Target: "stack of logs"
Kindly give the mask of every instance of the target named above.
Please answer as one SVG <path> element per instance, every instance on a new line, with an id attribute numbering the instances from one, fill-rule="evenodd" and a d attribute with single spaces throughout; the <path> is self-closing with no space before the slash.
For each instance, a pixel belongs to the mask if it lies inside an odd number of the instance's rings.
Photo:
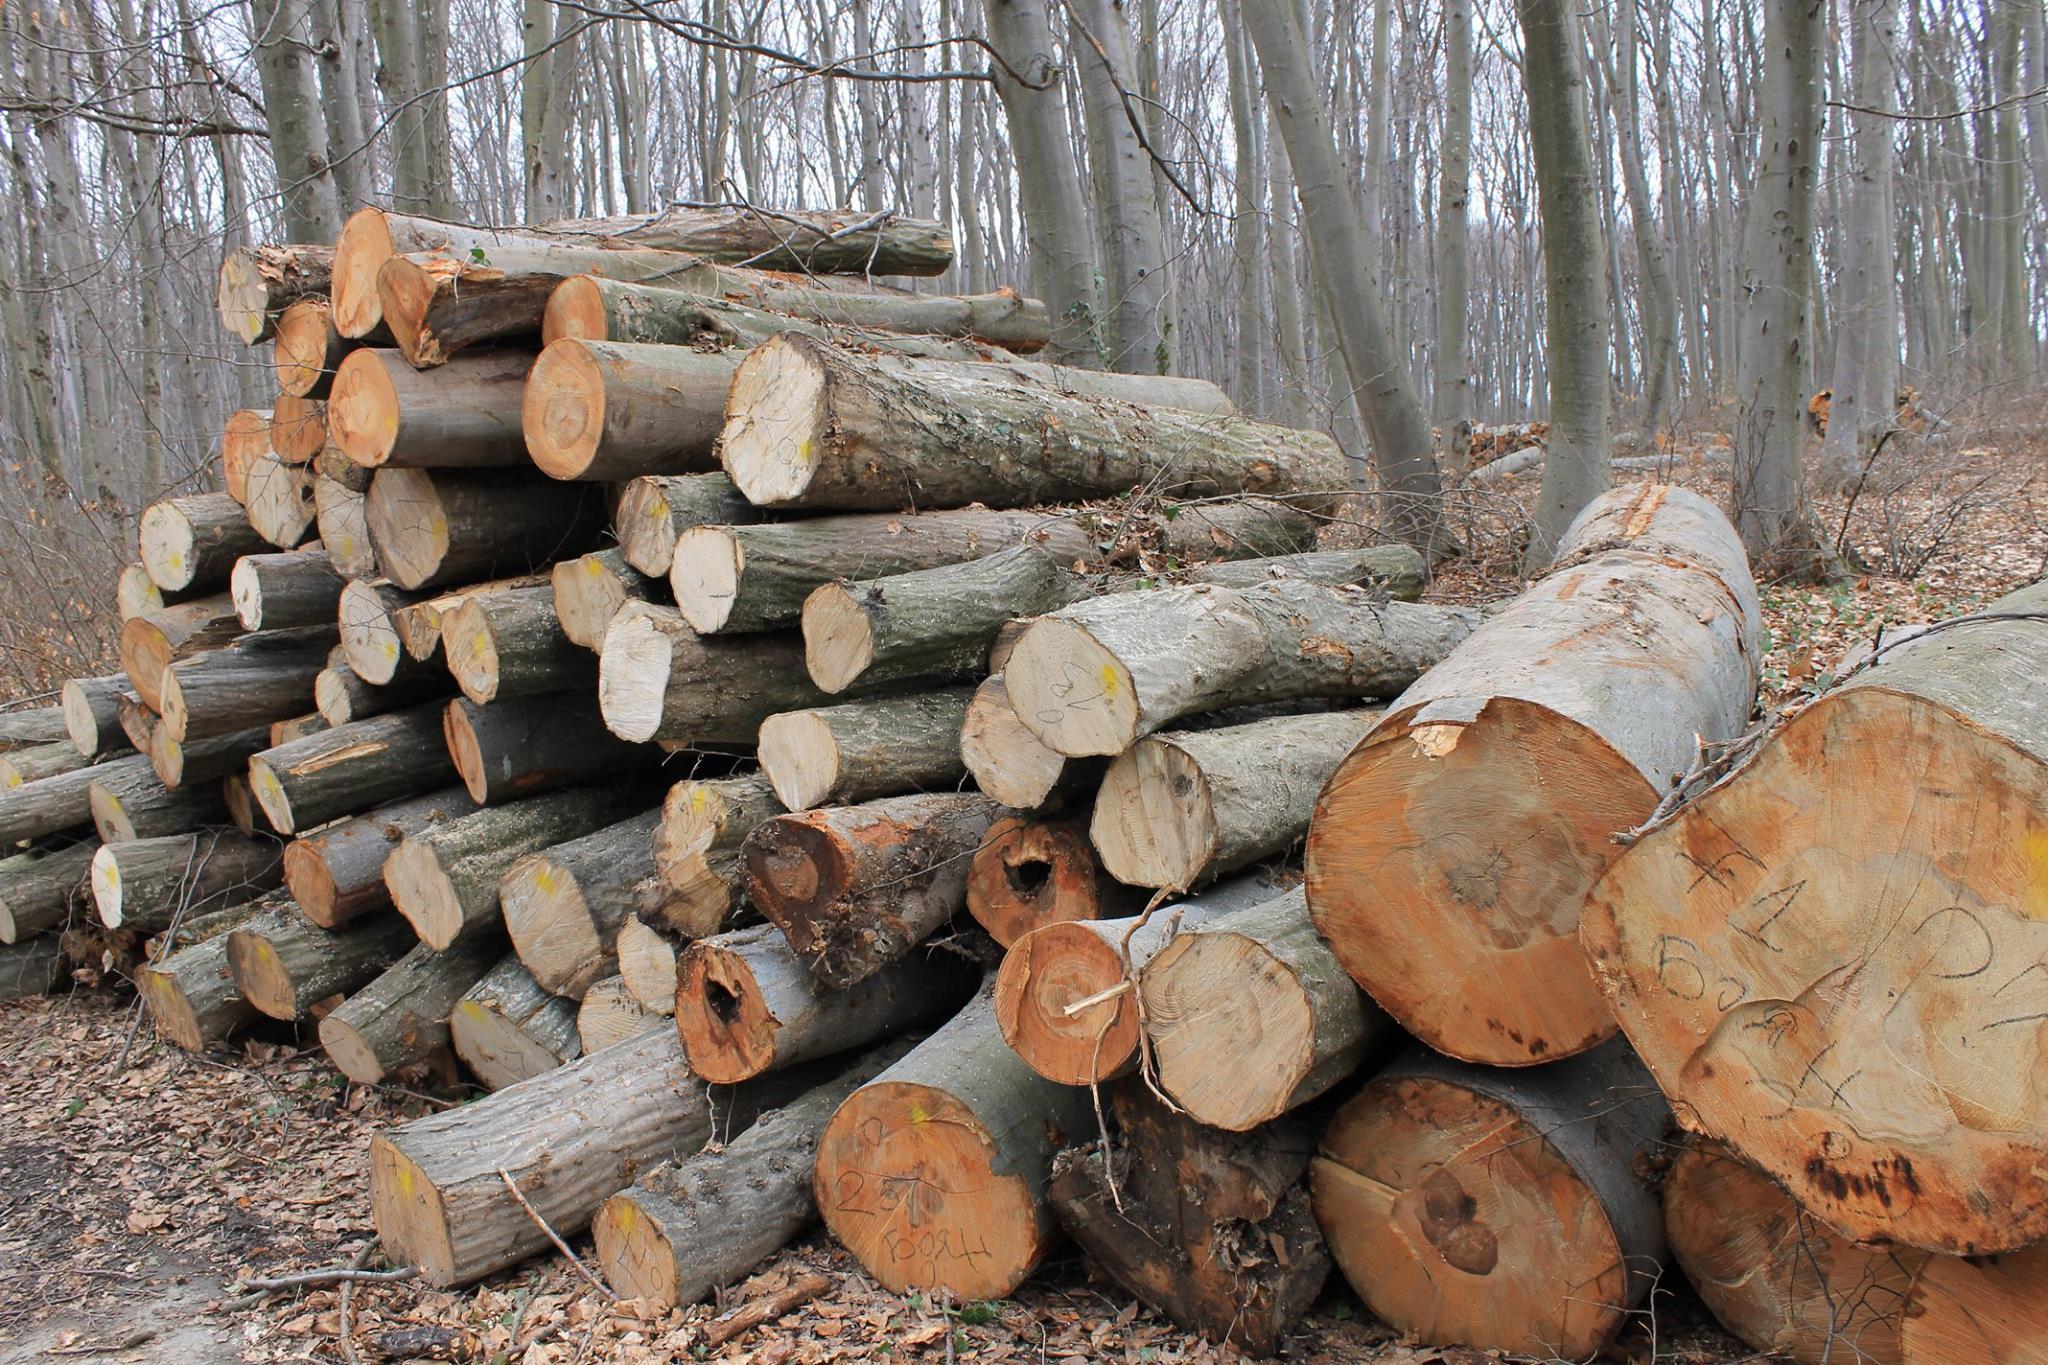
<path id="1" fill-rule="evenodd" d="M 1045 308 L 1011 293 L 949 299 L 876 282 L 947 267 L 946 228 L 897 217 L 698 210 L 498 232 L 363 210 L 330 249 L 257 247 L 222 267 L 222 320 L 246 343 L 272 340 L 280 396 L 223 431 L 221 491 L 153 505 L 121 584 L 121 673 L 67 683 L 60 708 L 0 716 L 0 842 L 0 991 L 44 990 L 76 974 L 132 977 L 164 1038 L 203 1049 L 264 1018 L 300 1025 L 358 1083 L 423 1068 L 495 1093 L 374 1138 L 370 1190 L 385 1252 L 443 1286 L 477 1279 L 585 1231 L 618 1293 L 688 1304 L 741 1276 L 819 1218 L 884 1286 L 980 1299 L 1009 1295 L 1063 1235 L 1139 1299 L 1213 1338 L 1270 1354 L 1337 1267 L 1376 1314 L 1423 1341 L 1579 1359 L 1610 1344 L 1674 1255 L 1719 1317 L 1758 1348 L 1816 1360 L 1846 1337 L 1887 1359 L 1948 1360 L 1924 1324 L 1966 1321 L 2005 1360 L 2039 1257 L 1984 1259 L 2048 1235 L 2036 1170 L 2048 1133 L 2032 1074 L 2048 1006 L 2034 1007 L 2048 732 L 2026 686 L 2048 655 L 2040 589 L 1973 623 L 1902 640 L 1734 767 L 1759 685 L 1757 589 L 1728 522 L 1684 489 L 1636 485 L 1597 499 L 1565 535 L 1555 566 L 1495 613 L 1418 603 L 1425 565 L 1408 547 L 1318 548 L 1345 482 L 1342 454 L 1324 435 L 1247 421 L 1208 383 L 1042 366 Z M 1674 795 L 1700 766 L 1728 777 L 1688 804 Z M 1713 1145 L 1671 1146 L 1673 1108 Z"/>

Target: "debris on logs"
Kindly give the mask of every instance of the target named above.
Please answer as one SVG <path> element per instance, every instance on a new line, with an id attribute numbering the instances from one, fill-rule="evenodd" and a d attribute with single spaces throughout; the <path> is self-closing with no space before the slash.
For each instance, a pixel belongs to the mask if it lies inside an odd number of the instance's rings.
<path id="1" fill-rule="evenodd" d="M 248 346 L 270 338 L 285 308 L 303 297 L 327 293 L 335 249 L 325 244 L 262 244 L 235 248 L 225 255 L 218 276 L 216 304 L 221 322 L 230 335 Z"/>

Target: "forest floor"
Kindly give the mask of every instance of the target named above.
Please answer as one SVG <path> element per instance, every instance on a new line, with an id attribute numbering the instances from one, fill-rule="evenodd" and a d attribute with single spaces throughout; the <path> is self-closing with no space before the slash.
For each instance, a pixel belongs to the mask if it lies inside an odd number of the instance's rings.
<path id="1" fill-rule="evenodd" d="M 662 1315 L 604 1299 L 560 1256 L 537 1260 L 464 1289 L 440 1291 L 409 1282 L 304 1289 L 251 1294 L 248 1280 L 349 1264 L 375 1238 L 365 1185 L 370 1133 L 465 1097 L 346 1085 L 307 1041 L 279 1031 L 197 1058 L 158 1041 L 125 992 L 83 992 L 0 1008 L 0 1364 L 67 1359 L 180 1362 L 397 1360 L 425 1352 L 418 1328 L 438 1331 L 443 1356 L 515 1365 L 712 1360 L 799 1365 L 830 1361 L 1213 1362 L 1239 1358 L 1181 1332 L 1090 1275 L 1071 1251 L 1044 1268 L 1013 1300 L 957 1305 L 883 1292 L 822 1234 L 812 1234 L 712 1305 Z M 1945 454 L 1938 467 L 1874 480 L 1845 521 L 1838 501 L 1821 509 L 1864 565 L 1831 586 L 1763 585 L 1768 630 L 1765 705 L 1793 707 L 1826 684 L 1828 662 L 1880 627 L 1965 612 L 2048 571 L 2048 444 L 2011 438 Z M 1369 1316 L 1335 1274 L 1315 1312 L 1284 1347 L 1289 1362 L 1468 1365 L 1498 1357 L 1466 1350 L 1410 1347 Z M 1482 601 L 1512 593 L 1516 533 L 1535 475 L 1461 503 L 1470 555 L 1435 584 L 1431 596 Z M 1632 1365 L 1697 1365 L 1758 1359 L 1712 1326 L 1682 1284 L 1660 1289 L 1611 1352 Z M 832 1289 L 791 1313 L 709 1352 L 701 1334 L 710 1317 L 821 1271 Z M 1720 498 L 1714 462 L 1679 455 L 1669 475 Z"/>

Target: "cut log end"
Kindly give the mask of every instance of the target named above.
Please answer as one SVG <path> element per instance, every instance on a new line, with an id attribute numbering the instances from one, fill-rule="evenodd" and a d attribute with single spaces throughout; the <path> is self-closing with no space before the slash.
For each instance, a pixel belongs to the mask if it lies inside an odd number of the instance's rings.
<path id="1" fill-rule="evenodd" d="M 605 636 L 600 683 L 601 710 L 608 729 L 624 740 L 643 743 L 654 740 L 664 721 L 665 700 L 674 656 L 669 638 L 642 616 L 615 623 Z"/>
<path id="2" fill-rule="evenodd" d="M 585 346 L 572 339 L 548 344 L 534 364 L 524 390 L 522 420 L 529 453 L 537 466 L 551 477 L 567 480 L 583 477 L 600 450 L 605 431 L 606 397 L 603 371 Z"/>
<path id="3" fill-rule="evenodd" d="M 791 812 L 805 810 L 824 802 L 833 791 L 839 775 L 839 746 L 828 725 L 815 710 L 780 713 L 764 721 L 760 729 L 758 753 L 762 769 L 769 775 L 777 797 Z"/>
<path id="4" fill-rule="evenodd" d="M 722 438 L 721 457 L 727 474 L 751 503 L 771 507 L 798 499 L 810 481 L 818 445 L 827 437 L 822 428 L 827 374 L 805 349 L 778 337 L 749 352 L 734 377 L 727 401 L 728 422 Z"/>
<path id="5" fill-rule="evenodd" d="M 278 317 L 274 339 L 273 366 L 281 393 L 296 396 L 311 396 L 328 375 L 330 333 L 332 329 L 330 307 L 325 299 L 309 298 L 294 302 Z"/>
<path id="6" fill-rule="evenodd" d="M 379 268 L 377 286 L 382 319 L 407 361 L 418 368 L 445 363 L 447 358 L 436 345 L 427 328 L 428 313 L 436 293 L 439 276 L 425 261 L 394 255 Z"/>
<path id="7" fill-rule="evenodd" d="M 337 888 L 332 871 L 317 850 L 296 840 L 286 845 L 283 854 L 283 874 L 294 901 L 311 922 L 330 928 L 336 927 Z"/>
<path id="8" fill-rule="evenodd" d="M 612 945 L 593 913 L 575 875 L 544 853 L 522 856 L 500 882 L 500 899 L 507 930 L 525 963 L 543 989 L 580 998 L 595 978 L 613 965 Z"/>
<path id="9" fill-rule="evenodd" d="M 432 477 L 426 470 L 380 468 L 366 497 L 366 512 L 380 565 L 395 584 L 414 591 L 426 585 L 442 567 L 450 546 L 449 520 Z"/>
<path id="10" fill-rule="evenodd" d="M 1078 823 L 1070 821 L 1008 816 L 991 826 L 970 866 L 966 905 L 975 918 L 1005 949 L 1012 946 L 1033 930 L 1050 924 L 1100 918 L 1103 910 L 1096 857 Z"/>
<path id="11" fill-rule="evenodd" d="M 270 290 L 251 251 L 237 250 L 226 253 L 219 271 L 216 296 L 217 311 L 225 329 L 243 345 L 256 345 L 272 329 L 269 312 Z"/>
<path id="12" fill-rule="evenodd" d="M 115 849 L 103 844 L 94 854 L 90 869 L 88 884 L 101 924 L 110 929 L 120 928 L 122 924 L 122 884 Z"/>
<path id="13" fill-rule="evenodd" d="M 464 600 L 443 617 L 441 629 L 443 651 L 450 673 L 466 697 L 480 705 L 490 702 L 497 696 L 500 674 L 497 641 L 491 618 L 480 595 Z"/>
<path id="14" fill-rule="evenodd" d="M 850 584 L 835 582 L 816 588 L 805 601 L 802 618 L 806 665 L 813 682 L 827 694 L 836 694 L 851 686 L 874 661 L 875 654 L 873 625 Z"/>
<path id="15" fill-rule="evenodd" d="M 715 526 L 692 527 L 677 535 L 669 579 L 678 609 L 691 628 L 706 635 L 720 631 L 729 619 L 738 596 L 745 556 L 741 545 L 728 528 Z"/>
<path id="16" fill-rule="evenodd" d="M 357 465 L 372 468 L 383 466 L 396 446 L 402 416 L 397 388 L 387 370 L 385 354 L 369 347 L 350 352 L 336 371 L 328 402 L 329 439 Z"/>
<path id="17" fill-rule="evenodd" d="M 1020 640 L 1003 667 L 1010 703 L 1020 718 L 1045 744 L 1066 756 L 1118 755 L 1139 738 L 1140 706 L 1130 673 L 1122 662 L 1078 624 L 1055 617 L 1038 621 Z"/>
<path id="18" fill-rule="evenodd" d="M 247 556 L 237 561 L 230 575 L 230 596 L 243 629 L 252 632 L 262 630 L 261 619 L 262 599 L 258 568 Z"/>
<path id="19" fill-rule="evenodd" d="M 724 1084 L 737 1083 L 762 1073 L 775 1063 L 775 1038 L 782 1025 L 769 1007 L 749 959 L 714 940 L 700 940 L 679 957 L 676 966 L 675 1023 L 693 1070 L 709 1082 Z"/>
<path id="20" fill-rule="evenodd" d="M 377 288 L 379 273 L 384 263 L 393 256 L 395 248 L 383 209 L 364 207 L 347 219 L 336 241 L 330 282 L 334 326 L 344 337 L 361 338 L 373 333 L 382 321 L 382 307 Z"/>
<path id="21" fill-rule="evenodd" d="M 1038 809 L 1057 791 L 1067 776 L 1067 758 L 1044 745 L 1019 719 L 1008 695 L 1006 677 L 999 673 L 980 682 L 962 725 L 961 750 L 963 760 L 981 790 L 1008 807 L 1021 810 Z"/>
<path id="22" fill-rule="evenodd" d="M 685 1262 L 661 1221 L 641 1209 L 639 1200 L 646 1197 L 668 1202 L 664 1197 L 630 1186 L 605 1202 L 593 1219 L 592 1238 L 603 1250 L 604 1267 L 611 1285 L 620 1296 L 673 1306 L 679 1301 L 681 1280 L 679 1266 Z"/>
<path id="23" fill-rule="evenodd" d="M 363 681 L 382 686 L 395 679 L 404 654 L 402 643 L 387 606 L 374 583 L 357 579 L 344 587 L 338 609 L 340 641 L 350 667 Z"/>
<path id="24" fill-rule="evenodd" d="M 209 1041 L 197 1010 L 176 978 L 153 965 L 140 970 L 136 976 L 137 992 L 157 1029 L 178 1048 L 193 1052 L 204 1051 Z"/>
<path id="25" fill-rule="evenodd" d="M 1206 776 L 1195 759 L 1174 745 L 1142 741 L 1110 765 L 1104 777 L 1091 817 L 1090 838 L 1110 875 L 1130 885 L 1186 890 L 1201 878 L 1214 859 L 1219 830 Z"/>
<path id="26" fill-rule="evenodd" d="M 245 999 L 262 1014 L 274 1019 L 293 1020 L 302 1014 L 298 988 L 291 973 L 268 938 L 260 934 L 233 932 L 227 937 L 227 950 L 231 973 Z"/>
<path id="27" fill-rule="evenodd" d="M 413 925 L 421 940 L 435 951 L 445 951 L 466 927 L 464 910 L 459 893 L 430 847 L 409 836 L 391 853 L 383 871 L 395 905 Z"/>
<path id="28" fill-rule="evenodd" d="M 1162 1088 L 1202 1123 L 1230 1131 L 1246 1131 L 1283 1113 L 1318 1060 L 1316 1004 L 1296 975 L 1261 944 L 1232 932 L 1186 934 L 1168 945 L 1146 968 L 1140 980 L 1144 1010 Z"/>
<path id="29" fill-rule="evenodd" d="M 387 1072 L 372 1043 L 347 1019 L 332 1013 L 320 1021 L 318 1033 L 322 1049 L 339 1070 L 351 1080 L 359 1084 L 376 1084 L 385 1079 Z"/>
<path id="30" fill-rule="evenodd" d="M 448 1284 L 460 1281 L 451 1233 L 448 1210 L 432 1177 L 408 1156 L 389 1135 L 380 1134 L 372 1138 L 370 1183 L 378 1232 L 388 1247 L 403 1248 L 402 1259 L 418 1266 L 428 1283 Z M 323 1043 L 327 1031 L 323 1020 Z"/>
<path id="31" fill-rule="evenodd" d="M 1592 976 L 1577 935 L 1581 908 L 1594 882 L 1621 851 L 1613 837 L 1647 817 L 1657 798 L 1639 771 L 1595 733 L 1541 706 L 1496 697 L 1471 724 L 1384 725 L 1340 765 L 1317 804 L 1307 852 L 1309 898 L 1317 928 L 1355 980 L 1432 1049 L 1468 1061 L 1507 1066 L 1535 1065 L 1583 1052 L 1615 1033 L 1614 1019 Z M 1495 999 L 1515 1000 L 1521 1023 L 1510 1028 L 1488 1008 Z M 1444 981 L 1487 981 L 1487 989 L 1445 993 Z"/>
<path id="32" fill-rule="evenodd" d="M 1133 990 L 1125 988 L 1126 970 L 1115 943 L 1082 924 L 1051 924 L 1023 936 L 1006 954 L 995 987 L 995 1011 L 1004 1038 L 1014 1052 L 1044 1078 L 1064 1085 L 1095 1084 L 1118 1074 L 1130 1061 L 1139 1047 L 1140 1023 Z"/>
<path id="33" fill-rule="evenodd" d="M 543 316 L 542 337 L 544 347 L 562 339 L 606 340 L 609 336 L 608 316 L 601 288 L 595 279 L 585 274 L 565 279 L 551 291 Z"/>
<path id="34" fill-rule="evenodd" d="M 141 562 L 152 581 L 164 592 L 180 592 L 192 584 L 197 568 L 193 525 L 184 513 L 171 502 L 158 502 L 146 508 L 140 520 L 138 535 Z"/>
<path id="35" fill-rule="evenodd" d="M 458 702 L 450 701 L 443 714 L 443 738 L 451 759 L 471 799 L 480 805 L 485 804 L 490 793 L 490 775 L 483 751 L 483 746 L 470 711 Z"/>
<path id="36" fill-rule="evenodd" d="M 286 787 L 263 754 L 251 757 L 248 783 L 250 791 L 271 827 L 279 833 L 288 835 L 298 832 Z"/>

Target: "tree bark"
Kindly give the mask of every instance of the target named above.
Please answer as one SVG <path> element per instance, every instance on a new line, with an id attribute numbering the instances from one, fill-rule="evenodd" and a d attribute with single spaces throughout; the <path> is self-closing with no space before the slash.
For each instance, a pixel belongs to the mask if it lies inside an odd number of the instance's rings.
<path id="1" fill-rule="evenodd" d="M 1085 815 L 1064 813 L 1053 816 L 1007 815 L 992 823 L 970 862 L 967 890 L 967 909 L 1001 946 L 1010 948 L 1032 930 L 1048 924 L 1116 917 L 1143 904 L 1142 894 L 1111 877 L 1088 843 Z"/>
<path id="2" fill-rule="evenodd" d="M 90 761 L 66 740 L 43 745 L 15 749 L 0 755 L 0 789 L 12 789 L 47 776 L 52 776 L 86 767 Z"/>
<path id="3" fill-rule="evenodd" d="M 379 562 L 393 583 L 410 591 L 530 572 L 596 548 L 608 516 L 600 490 L 566 492 L 549 480 L 474 473 L 438 473 L 386 467 L 378 471 L 367 496 L 367 521 Z"/>
<path id="4" fill-rule="evenodd" d="M 140 558 L 151 579 L 164 592 L 215 591 L 226 587 L 235 561 L 243 555 L 265 553 L 270 548 L 248 522 L 243 507 L 230 495 L 210 493 L 181 497 L 153 504 L 143 512 L 139 528 Z"/>
<path id="5" fill-rule="evenodd" d="M 114 843 L 184 833 L 200 825 L 224 822 L 227 813 L 219 786 L 167 788 L 146 763 L 139 769 L 128 768 L 123 760 L 45 780 L 57 783 L 76 776 L 90 776 L 86 798 L 92 821 L 103 843 Z M 42 784 L 15 790 L 26 794 Z"/>
<path id="6" fill-rule="evenodd" d="M 539 986 L 517 957 L 507 957 L 465 993 L 451 1013 L 449 1025 L 453 1050 L 483 1086 L 494 1092 L 566 1065 L 581 1056 L 581 1043 L 576 1030 L 577 1007 L 575 1001 L 550 994 Z"/>
<path id="7" fill-rule="evenodd" d="M 223 259 L 218 278 L 216 305 L 222 326 L 232 337 L 248 347 L 271 338 L 282 313 L 299 299 L 327 293 L 334 248 L 324 243 L 268 244 L 231 248 Z"/>
<path id="8" fill-rule="evenodd" d="M 1436 289 L 1436 336 L 1433 415 L 1445 448 L 1455 460 L 1463 454 L 1473 415 L 1472 364 L 1470 330 L 1468 210 L 1472 135 L 1473 68 L 1472 0 L 1444 0 L 1445 100 L 1438 170 L 1438 191 L 1435 247 Z"/>
<path id="9" fill-rule="evenodd" d="M 126 929 L 142 935 L 158 933 L 194 915 L 253 898 L 282 884 L 281 847 L 275 841 L 216 830 L 189 834 L 179 833 L 102 845 L 92 857 L 88 884 L 101 924 L 110 929 Z"/>
<path id="10" fill-rule="evenodd" d="M 272 827 L 285 834 L 315 829 L 333 819 L 445 786 L 457 775 L 440 735 L 441 706 L 430 703 L 322 731 L 260 753 L 250 760 L 250 786 Z"/>
<path id="11" fill-rule="evenodd" d="M 161 702 L 161 677 L 174 661 L 223 646 L 242 635 L 240 623 L 229 596 L 224 593 L 183 602 L 149 615 L 131 618 L 123 623 L 119 643 L 119 653 L 124 670 L 141 705 L 153 714 Z"/>
<path id="12" fill-rule="evenodd" d="M 911 792 L 955 789 L 966 773 L 960 758 L 959 733 L 971 692 L 967 689 L 948 690 L 779 713 L 761 723 L 758 758 L 783 805 L 793 812 L 824 805 L 842 805 Z"/>
<path id="13" fill-rule="evenodd" d="M 620 741 L 605 730 L 586 693 L 570 692 L 513 699 L 483 707 L 465 699 L 450 700 L 443 713 L 443 739 L 457 771 L 475 803 L 488 806 L 585 782 L 639 772 L 658 761 L 659 753 Z"/>
<path id="14" fill-rule="evenodd" d="M 159 710 L 164 731 L 181 743 L 306 713 L 311 706 L 313 680 L 324 667 L 338 636 L 331 625 L 272 631 L 244 636 L 228 646 L 189 657 L 172 664 L 161 677 Z"/>
<path id="15" fill-rule="evenodd" d="M 93 816 L 90 795 L 92 783 L 104 780 L 155 781 L 146 756 L 130 755 L 0 791 L 0 848 L 48 836 L 91 823 Z"/>
<path id="16" fill-rule="evenodd" d="M 321 828 L 286 845 L 283 856 L 283 875 L 295 902 L 312 923 L 336 930 L 354 920 L 393 907 L 382 873 L 385 860 L 404 838 L 474 811 L 474 805 L 460 787 L 448 787 L 436 792 L 392 802 Z"/>
<path id="17" fill-rule="evenodd" d="M 859 806 L 779 816 L 761 825 L 747 839 L 743 855 L 749 899 L 783 932 L 815 977 L 838 990 L 848 988 L 908 953 L 964 907 L 969 860 L 1000 808 L 977 793 L 893 797 Z"/>
<path id="18" fill-rule="evenodd" d="M 1731 525 L 1705 500 L 1680 488 L 1646 485 L 1612 491 L 1584 511 L 1562 542 L 1558 565 L 1403 695 L 1328 781 L 1309 829 L 1308 895 L 1318 928 L 1360 984 L 1422 1042 L 1447 1055 L 1498 1066 L 1540 1065 L 1594 1046 L 1616 1029 L 1578 942 L 1579 915 L 1596 880 L 1621 852 L 1613 836 L 1642 822 L 1707 744 L 1733 740 L 1747 725 L 1757 686 L 1759 616 L 1755 589 Z"/>
<path id="19" fill-rule="evenodd" d="M 705 473 L 718 469 L 716 445 L 723 423 L 725 396 L 740 362 L 736 353 L 687 347 L 563 339 L 551 343 L 534 363 L 524 391 L 522 415 L 526 447 L 538 467 L 553 478 L 568 480 L 619 480 L 643 476 Z"/>
<path id="20" fill-rule="evenodd" d="M 650 841 L 661 811 L 653 809 L 515 861 L 498 888 L 506 925 L 521 961 L 544 991 L 578 1000 L 601 978 L 617 974 L 617 940 L 621 927 L 636 912 L 636 888 L 655 871 Z"/>
<path id="21" fill-rule="evenodd" d="M 86 894 L 93 859 L 100 846 L 88 839 L 53 852 L 31 851 L 0 860 L 0 944 L 14 945 L 26 942 L 46 930 L 64 928 Z"/>
<path id="22" fill-rule="evenodd" d="M 325 242 L 332 239 L 340 226 L 340 212 L 328 157 L 329 143 L 324 111 L 319 101 L 313 56 L 315 49 L 305 25 L 310 6 L 295 0 L 248 0 L 253 43 L 287 237 L 294 242 Z"/>
<path id="23" fill-rule="evenodd" d="M 429 375 L 414 371 L 396 351 L 365 347 L 344 358 L 337 372 L 328 404 L 330 440 L 359 465 L 371 468 L 475 468 L 522 467 L 529 462 L 520 413 L 530 358 L 523 352 L 488 352 L 466 357 Z"/>
<path id="24" fill-rule="evenodd" d="M 672 565 L 677 538 L 682 532 L 699 525 L 737 525 L 759 519 L 759 514 L 722 473 L 639 477 L 626 484 L 620 496 L 616 520 L 619 541 L 628 563 L 648 577 L 665 581 Z"/>
<path id="25" fill-rule="evenodd" d="M 285 1021 L 304 1021 L 321 1001 L 358 990 L 385 972 L 416 944 L 411 928 L 397 915 L 382 915 L 350 925 L 341 933 L 313 924 L 295 908 L 285 907 L 252 918 L 226 935 L 229 969 L 240 995 L 262 1014 Z"/>
<path id="26" fill-rule="evenodd" d="M 617 737 L 638 743 L 656 740 L 683 745 L 754 744 L 761 722 L 775 713 L 826 703 L 830 700 L 811 684 L 803 668 L 800 638 L 789 633 L 700 637 L 673 610 L 651 605 L 619 615 L 608 630 L 600 656 L 599 699 L 606 726 Z"/>
<path id="27" fill-rule="evenodd" d="M 318 625 L 331 626 L 335 622 L 345 578 L 337 571 L 324 547 L 315 546 L 301 550 L 246 556 L 236 562 L 230 576 L 230 594 L 244 630 L 252 632 Z"/>
<path id="28" fill-rule="evenodd" d="M 1315 1211 L 1338 1267 L 1371 1310 L 1395 1329 L 1424 1343 L 1588 1359 L 1610 1341 L 1659 1275 L 1666 1245 L 1656 1202 L 1640 1173 L 1664 1144 L 1670 1112 L 1641 1066 L 1622 1044 L 1614 1042 L 1590 1054 L 1531 1072 L 1487 1071 L 1417 1052 L 1376 1077 L 1332 1119 L 1310 1171 Z"/>
<path id="29" fill-rule="evenodd" d="M 659 582 L 630 567 L 623 550 L 615 546 L 556 564 L 550 573 L 553 608 L 563 634 L 574 644 L 598 652 L 611 621 L 629 601 L 661 601 Z"/>
<path id="30" fill-rule="evenodd" d="M 502 934 L 487 932 L 472 935 L 443 952 L 419 943 L 395 964 L 320 1021 L 319 1039 L 330 1060 L 353 1082 L 376 1085 L 399 1070 L 443 1052 L 452 1044 L 448 1019 L 462 996 L 503 958 L 506 948 Z"/>
<path id="31" fill-rule="evenodd" d="M 65 736 L 76 752 L 88 758 L 119 749 L 118 732 L 119 699 L 128 692 L 130 684 L 125 674 L 117 673 L 100 677 L 67 679 L 60 689 L 60 708 Z"/>
<path id="32" fill-rule="evenodd" d="M 596 680 L 596 658 L 568 638 L 557 616 L 552 585 L 469 595 L 444 616 L 442 626 L 443 650 L 450 672 L 465 696 L 480 706 L 499 699 L 586 688 Z"/>
<path id="33" fill-rule="evenodd" d="M 702 286 L 675 286 L 624 281 L 588 273 L 561 282 L 549 297 L 541 335 L 546 345 L 563 338 L 630 343 L 752 345 L 777 330 L 852 329 L 920 338 L 956 338 L 1024 354 L 1040 351 L 1051 338 L 1051 319 L 1046 303 L 1008 289 L 958 297 L 806 288 L 766 275 L 755 287 L 734 289 L 745 280 L 717 278 L 733 272 L 705 271 L 713 277 Z"/>
<path id="34" fill-rule="evenodd" d="M 331 664 L 315 678 L 314 693 L 316 708 L 328 727 L 337 727 L 424 703 L 448 699 L 452 685 L 449 679 L 423 671 L 382 686 L 363 681 L 346 663 Z"/>

